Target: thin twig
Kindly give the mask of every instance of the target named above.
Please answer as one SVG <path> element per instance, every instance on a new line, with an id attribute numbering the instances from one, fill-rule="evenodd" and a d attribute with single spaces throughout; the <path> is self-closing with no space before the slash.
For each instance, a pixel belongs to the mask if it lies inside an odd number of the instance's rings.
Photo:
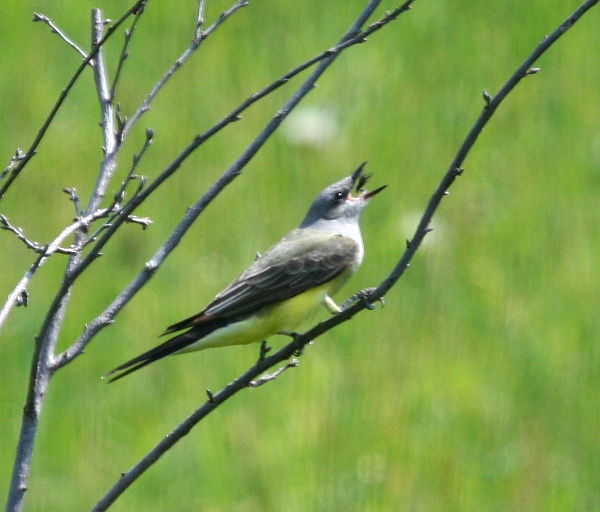
<path id="1" fill-rule="evenodd" d="M 66 228 L 51 242 L 43 247 L 43 251 L 39 252 L 39 256 L 11 293 L 0 311 L 0 329 L 5 321 L 11 309 L 18 304 L 29 283 L 39 269 L 53 254 L 62 252 L 67 253 L 59 246 L 64 240 L 83 227 L 87 227 L 96 220 L 109 215 L 109 209 L 102 209 L 89 216 L 81 218 Z M 76 251 L 80 251 L 81 247 L 73 247 L 69 250 Z"/>
<path id="2" fill-rule="evenodd" d="M 132 164 L 128 173 L 119 190 L 115 196 L 118 204 L 122 203 L 124 199 L 124 193 L 126 188 L 130 181 L 137 178 L 135 172 L 140 162 L 153 141 L 154 132 L 151 128 L 147 128 L 145 132 L 145 138 L 144 143 L 139 153 L 134 155 L 132 160 Z M 141 187 L 136 194 L 137 196 L 141 191 Z"/>
<path id="3" fill-rule="evenodd" d="M 43 246 L 38 243 L 30 241 L 23 233 L 22 228 L 13 226 L 8 220 L 4 214 L 0 214 L 0 229 L 12 232 L 18 239 L 24 243 L 27 248 L 32 250 L 37 253 L 43 255 L 47 255 L 48 246 Z M 53 249 L 53 253 L 70 254 L 68 255 L 76 254 L 78 250 L 71 248 L 63 248 L 58 246 Z"/>
<path id="4" fill-rule="evenodd" d="M 83 59 L 87 59 L 87 55 L 85 51 L 80 47 L 71 39 L 49 18 L 45 15 L 38 13 L 34 12 L 33 22 L 41 21 L 47 24 L 50 28 L 51 32 L 55 33 L 67 43 L 71 47 L 78 52 Z"/>
<path id="5" fill-rule="evenodd" d="M 542 54 L 549 48 L 590 9 L 600 0 L 587 0 L 577 9 L 557 28 L 548 36 L 543 39 L 536 48 L 517 69 L 494 97 L 485 100 L 485 105 L 479 117 L 469 132 L 439 185 L 430 200 L 422 218 L 412 238 L 408 243 L 406 251 L 390 275 L 377 288 L 368 298 L 373 302 L 384 296 L 387 292 L 397 281 L 408 267 L 416 251 L 426 235 L 430 231 L 429 226 L 434 213 L 454 181 L 463 171 L 462 166 L 465 159 L 484 127 L 505 98 L 523 78 L 536 73 L 540 69 L 532 67 Z"/>
<path id="6" fill-rule="evenodd" d="M 121 184 L 119 189 L 114 195 L 113 202 L 107 208 L 112 214 L 107 218 L 106 222 L 102 225 L 81 244 L 84 246 L 96 241 L 98 236 L 104 231 L 110 227 L 114 221 L 120 214 L 125 196 L 126 189 L 132 180 L 138 180 L 138 186 L 132 197 L 133 200 L 140 194 L 144 187 L 146 182 L 146 177 L 136 175 L 135 171 L 141 160 L 152 143 L 153 137 L 153 130 L 149 127 L 146 131 L 146 137 L 142 148 L 139 153 L 133 156 L 132 164 L 125 178 Z M 148 221 L 145 227 L 152 222 Z M 127 218 L 131 218 L 130 214 Z"/>
<path id="7" fill-rule="evenodd" d="M 274 372 L 270 374 L 263 374 L 260 378 L 253 380 L 248 383 L 248 387 L 254 388 L 259 387 L 265 384 L 274 380 L 278 377 L 285 371 L 290 368 L 294 368 L 298 366 L 299 362 L 297 358 L 292 358 L 287 364 L 281 367 Z"/>
<path id="8" fill-rule="evenodd" d="M 148 217 L 140 217 L 132 215 L 131 215 L 126 218 L 126 223 L 132 223 L 136 224 L 141 225 L 144 230 L 154 222 Z"/>
<path id="9" fill-rule="evenodd" d="M 138 22 L 141 16 L 145 10 L 142 8 L 136 12 L 130 28 L 125 31 L 124 38 L 124 43 L 117 66 L 110 94 L 111 101 L 114 101 L 116 90 L 121 74 L 124 63 L 129 55 L 128 51 L 130 42 Z"/>
<path id="10" fill-rule="evenodd" d="M 77 192 L 75 188 L 63 188 L 62 191 L 69 195 L 69 199 L 74 203 L 75 210 L 76 212 L 76 216 L 79 217 L 83 216 L 83 212 L 81 208 L 79 198 Z"/>

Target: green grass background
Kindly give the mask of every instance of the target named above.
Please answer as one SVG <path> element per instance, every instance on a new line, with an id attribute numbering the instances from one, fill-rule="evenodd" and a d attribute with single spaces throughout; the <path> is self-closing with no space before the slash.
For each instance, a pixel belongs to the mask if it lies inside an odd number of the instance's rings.
<path id="1" fill-rule="evenodd" d="M 525 80 L 503 104 L 465 162 L 465 170 L 432 222 L 435 229 L 381 309 L 364 313 L 321 338 L 304 353 L 299 366 L 262 388 L 244 391 L 207 418 L 131 487 L 111 509 L 118 511 L 541 511 L 600 510 L 600 211 L 600 12 L 596 7 L 539 61 L 542 72 Z M 501 1 L 417 0 L 412 11 L 340 57 L 303 104 L 331 112 L 340 126 L 336 138 L 319 147 L 293 145 L 279 131 L 203 215 L 154 278 L 74 362 L 55 375 L 43 410 L 25 511 L 87 511 L 117 479 L 205 398 L 205 387 L 216 391 L 254 362 L 259 347 L 228 348 L 164 360 L 109 387 L 99 377 L 121 362 L 153 346 L 163 327 L 197 311 L 266 248 L 299 222 L 317 192 L 368 159 L 374 185 L 390 185 L 367 209 L 362 223 L 367 252 L 363 266 L 339 297 L 378 283 L 396 262 L 429 197 L 483 105 L 482 89 L 494 94 L 536 45 L 578 5 L 578 1 L 551 0 Z M 120 160 L 119 176 L 123 177 L 148 125 L 155 130 L 155 143 L 138 171 L 153 178 L 190 140 L 250 95 L 298 63 L 333 45 L 364 5 L 362 0 L 287 2 L 257 0 L 230 19 L 178 73 L 131 136 Z M 156 221 L 146 232 L 132 224 L 121 231 L 75 289 L 58 345 L 63 350 L 141 269 L 187 209 L 228 166 L 301 82 L 297 79 L 256 106 L 194 154 L 158 194 L 136 213 Z M 33 10 L 46 14 L 82 45 L 88 47 L 90 7 L 102 7 L 106 16 L 116 20 L 127 5 L 119 1 L 7 0 L 0 8 L 0 154 L 6 164 L 16 147 L 27 148 L 80 58 L 43 25 L 30 23 Z M 0 211 L 40 244 L 51 240 L 75 215 L 62 187 L 76 187 L 84 199 L 93 186 L 101 153 L 98 107 L 89 70 L 73 91 L 34 158 L 2 202 Z M 15 309 L 0 334 L 0 489 L 8 489 L 35 335 L 59 281 L 66 258 L 57 254 L 30 285 L 30 307 Z M 196 2 L 150 1 L 133 40 L 118 97 L 128 115 L 192 38 Z M 0 232 L 0 297 L 7 295 L 35 257 L 8 232 Z M 207 21 L 212 21 L 229 3 L 208 0 Z M 113 71 L 121 35 L 106 50 Z"/>

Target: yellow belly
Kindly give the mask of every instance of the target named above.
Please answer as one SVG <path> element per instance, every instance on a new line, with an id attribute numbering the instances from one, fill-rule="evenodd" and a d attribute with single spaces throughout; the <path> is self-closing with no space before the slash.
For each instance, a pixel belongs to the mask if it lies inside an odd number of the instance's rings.
<path id="1" fill-rule="evenodd" d="M 245 320 L 236 322 L 214 331 L 208 335 L 176 353 L 182 353 L 202 350 L 208 348 L 247 344 L 264 340 L 268 337 L 283 331 L 292 332 L 299 328 L 302 323 L 313 318 L 323 304 L 326 295 L 331 295 L 339 290 L 345 279 L 341 279 L 319 286 L 272 306 L 264 308 Z"/>

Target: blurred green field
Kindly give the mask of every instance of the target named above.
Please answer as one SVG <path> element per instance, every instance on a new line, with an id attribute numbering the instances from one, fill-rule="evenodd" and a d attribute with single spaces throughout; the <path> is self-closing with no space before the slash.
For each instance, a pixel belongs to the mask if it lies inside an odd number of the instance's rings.
<path id="1" fill-rule="evenodd" d="M 538 62 L 541 72 L 525 80 L 503 104 L 465 162 L 465 169 L 433 221 L 434 228 L 406 274 L 388 296 L 386 308 L 364 313 L 317 340 L 301 358 L 300 365 L 264 387 L 243 392 L 205 420 L 124 494 L 111 511 L 507 511 L 600 511 L 600 211 L 600 12 L 596 7 Z M 362 217 L 367 258 L 338 299 L 378 283 L 394 265 L 433 191 L 483 105 L 482 89 L 494 94 L 543 37 L 579 5 L 579 1 L 537 0 L 492 2 L 417 0 L 411 12 L 341 56 L 301 106 L 325 113 L 335 126 L 332 136 L 321 144 L 297 144 L 283 125 L 239 177 L 213 202 L 158 273 L 81 357 L 55 375 L 44 407 L 25 511 L 87 511 L 119 477 L 205 399 L 205 389 L 218 390 L 256 361 L 258 346 L 227 348 L 163 360 L 111 386 L 99 379 L 106 371 L 154 345 L 165 326 L 196 312 L 265 249 L 298 224 L 317 192 L 368 159 L 374 185 L 388 184 Z M 120 161 L 119 176 L 124 176 L 150 125 L 156 140 L 138 172 L 154 177 L 193 138 L 252 94 L 302 61 L 333 45 L 363 7 L 364 1 L 284 2 L 254 1 L 228 21 L 178 73 L 131 136 Z M 157 195 L 136 213 L 156 221 L 147 231 L 128 225 L 75 289 L 59 344 L 64 349 L 141 269 L 184 213 L 250 142 L 300 82 L 298 78 L 256 106 L 194 154 Z M 88 47 L 90 7 L 101 7 L 108 18 L 117 19 L 128 5 L 121 2 L 7 1 L 0 7 L 0 154 L 5 166 L 17 147 L 27 148 L 80 59 L 44 25 L 30 23 L 33 11 L 45 13 L 81 45 Z M 83 198 L 94 186 L 102 144 L 91 73 L 87 71 L 52 126 L 38 153 L 0 204 L 0 211 L 40 244 L 51 240 L 75 215 L 62 187 L 76 187 Z M 0 489 L 8 489 L 34 341 L 67 259 L 59 255 L 31 282 L 29 307 L 14 310 L 0 333 Z M 132 41 L 119 98 L 128 115 L 192 38 L 196 4 L 193 0 L 172 4 L 151 0 Z M 8 295 L 35 257 L 13 235 L 0 231 L 0 297 Z M 230 3 L 207 0 L 207 21 L 213 20 Z M 107 58 L 113 71 L 122 36 L 108 45 Z M 377 16 L 396 5 L 385 1 Z"/>

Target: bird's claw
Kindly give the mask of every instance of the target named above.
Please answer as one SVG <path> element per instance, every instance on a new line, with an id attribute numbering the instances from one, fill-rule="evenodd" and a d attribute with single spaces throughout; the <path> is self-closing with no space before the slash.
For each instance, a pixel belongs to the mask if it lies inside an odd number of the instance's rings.
<path id="1" fill-rule="evenodd" d="M 271 351 L 271 347 L 268 346 L 266 340 L 261 341 L 259 356 L 258 362 L 262 361 L 266 356 L 269 351 Z"/>
<path id="2" fill-rule="evenodd" d="M 343 303 L 340 309 L 343 311 L 359 300 L 362 302 L 366 309 L 371 310 L 375 310 L 375 304 L 369 300 L 369 295 L 375 292 L 376 288 L 367 288 L 358 292 Z M 385 305 L 384 297 L 379 297 L 374 301 L 381 303 L 382 309 Z"/>
<path id="3" fill-rule="evenodd" d="M 369 288 L 371 289 L 362 290 L 357 293 L 357 299 L 362 302 L 366 309 L 371 310 L 375 310 L 375 304 L 368 299 L 369 295 L 375 291 L 375 288 Z M 375 300 L 375 302 L 380 302 L 383 308 L 385 304 L 384 298 L 380 297 Z"/>
<path id="4" fill-rule="evenodd" d="M 297 341 L 300 336 L 300 334 L 296 332 L 286 331 L 281 331 L 277 333 L 279 334 L 291 337 L 294 343 L 297 342 Z M 292 355 L 296 357 L 300 357 L 302 355 L 304 347 L 302 346 L 303 347 L 296 348 L 292 354 Z"/>

